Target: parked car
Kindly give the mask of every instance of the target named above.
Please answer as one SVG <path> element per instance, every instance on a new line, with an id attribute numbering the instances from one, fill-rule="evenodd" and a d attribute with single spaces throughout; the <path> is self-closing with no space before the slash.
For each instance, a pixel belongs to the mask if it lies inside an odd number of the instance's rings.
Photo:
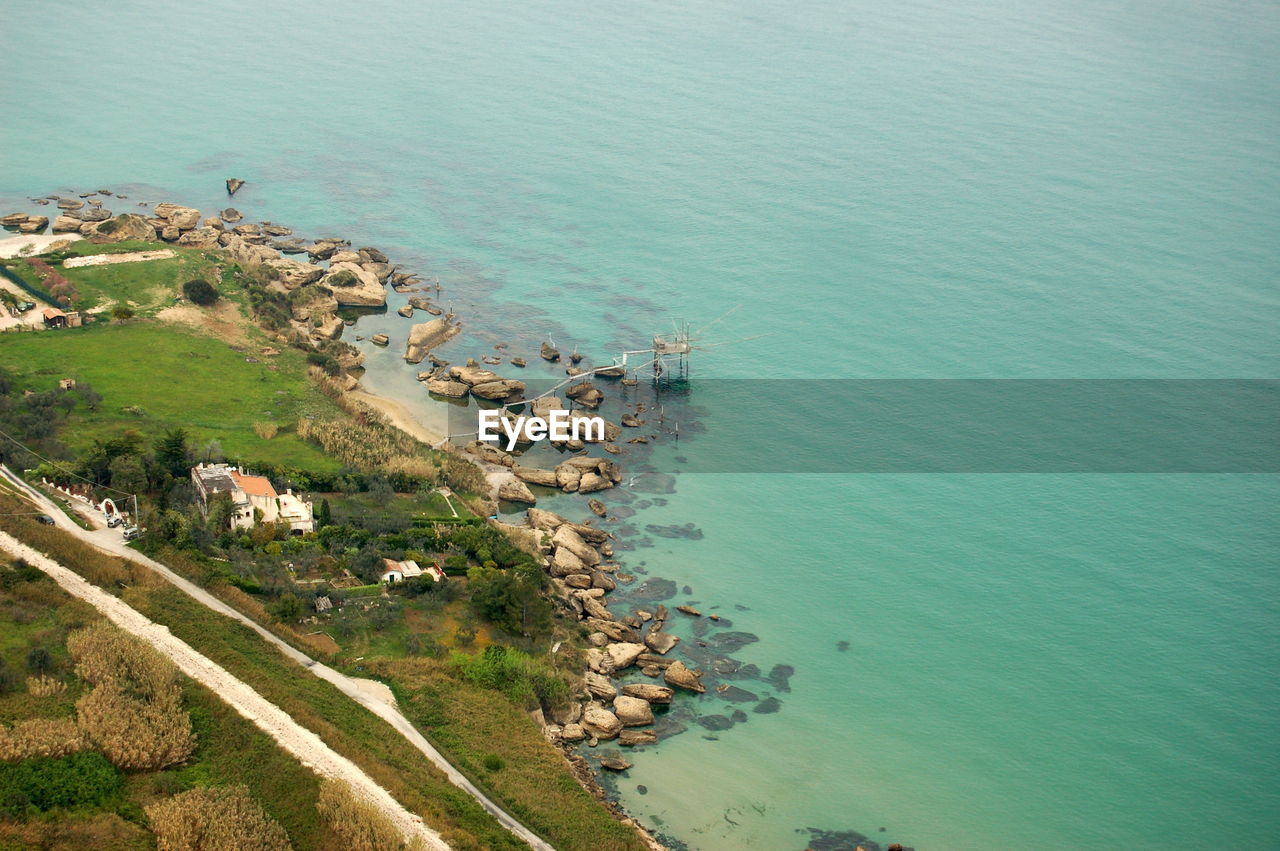
<path id="1" fill-rule="evenodd" d="M 36 520 L 43 525 L 55 525 L 55 521 L 52 516 L 45 514 L 38 514 Z"/>
<path id="2" fill-rule="evenodd" d="M 109 528 L 117 528 L 123 524 L 123 518 L 119 515 L 110 515 L 107 520 L 107 524 Z"/>
<path id="3" fill-rule="evenodd" d="M 135 539 L 139 536 L 140 532 L 136 526 L 131 525 L 124 528 L 123 532 L 123 536 L 126 541 L 131 541 Z"/>

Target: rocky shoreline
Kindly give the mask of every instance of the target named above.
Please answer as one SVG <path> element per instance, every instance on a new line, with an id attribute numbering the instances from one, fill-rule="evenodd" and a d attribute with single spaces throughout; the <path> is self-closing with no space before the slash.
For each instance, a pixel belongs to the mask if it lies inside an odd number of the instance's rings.
<path id="1" fill-rule="evenodd" d="M 749 719 L 745 706 L 757 715 L 778 712 L 782 702 L 774 695 L 762 698 L 734 683 L 756 679 L 777 692 L 788 692 L 792 666 L 776 665 L 767 675 L 729 655 L 758 639 L 750 633 L 731 631 L 732 621 L 715 611 L 703 613 L 685 585 L 683 604 L 667 606 L 679 590 L 673 582 L 652 577 L 633 586 L 644 562 L 626 573 L 615 552 L 652 545 L 652 537 L 698 539 L 703 534 L 693 526 L 644 526 L 645 535 L 624 522 L 647 502 L 624 492 L 612 510 L 599 498 L 624 481 L 622 467 L 612 459 L 661 439 L 662 429 L 646 422 L 644 404 L 629 404 L 599 439 L 554 443 L 559 462 L 547 468 L 520 463 L 531 442 L 522 434 L 514 454 L 477 440 L 457 448 L 425 428 L 410 428 L 409 414 L 398 401 L 370 395 L 360 385 L 365 353 L 340 340 L 350 320 L 340 316 L 341 309 L 386 309 L 388 287 L 411 298 L 396 312 L 409 319 L 419 310 L 435 318 L 413 325 L 404 339 L 406 363 L 430 362 L 432 368 L 416 376 L 429 394 L 441 400 L 474 398 L 488 403 L 524 400 L 528 383 L 488 370 L 473 358 L 454 366 L 434 352 L 461 334 L 461 322 L 436 304 L 442 288 L 402 269 L 379 250 L 331 236 L 306 241 L 278 223 L 245 221 L 242 212 L 229 207 L 204 218 L 198 209 L 171 203 L 155 204 L 149 215 L 133 211 L 114 215 L 103 206 L 112 193 L 102 189 L 72 197 L 51 194 L 32 203 L 58 206 L 51 230 L 99 241 L 160 240 L 184 247 L 223 251 L 247 270 L 262 270 L 269 290 L 288 300 L 288 326 L 274 331 L 278 342 L 332 355 L 339 368 L 335 383 L 354 398 L 380 411 L 393 425 L 436 447 L 464 454 L 486 472 L 490 504 L 477 507 L 496 516 L 500 504 L 528 506 L 524 526 L 497 524 L 523 545 L 540 553 L 562 616 L 586 632 L 582 674 L 574 699 L 542 721 L 545 737 L 562 751 L 576 779 L 619 820 L 633 828 L 652 849 L 665 847 L 611 795 L 580 749 L 610 743 L 626 749 L 654 745 L 697 724 L 708 739 Z M 564 374 L 582 377 L 559 396 L 536 397 L 528 404 L 535 417 L 565 407 L 584 417 L 599 411 L 607 395 L 592 378 L 623 378 L 618 370 L 585 371 L 576 348 Z M 537 507 L 535 488 L 582 494 L 591 518 L 578 522 Z M 45 215 L 18 213 L 0 217 L 0 226 L 26 234 L 40 234 L 51 224 Z M 709 693 L 735 706 L 728 714 L 699 715 L 680 695 Z M 618 752 L 608 751 L 594 759 L 608 774 L 623 773 L 632 765 Z M 507 353 L 502 343 L 482 363 L 526 368 L 527 359 Z M 561 363 L 561 352 L 544 342 L 537 356 L 547 363 Z M 610 595 L 621 596 L 631 610 L 621 616 L 610 610 Z M 670 629 L 681 618 L 693 638 L 684 640 Z M 390 335 L 378 334 L 369 343 L 391 345 Z M 606 455 L 587 455 L 588 442 Z"/>

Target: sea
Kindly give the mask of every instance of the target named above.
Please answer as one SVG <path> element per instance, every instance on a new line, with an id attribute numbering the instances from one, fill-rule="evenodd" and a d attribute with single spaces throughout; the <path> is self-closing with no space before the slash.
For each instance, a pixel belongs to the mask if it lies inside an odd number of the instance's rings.
<path id="1" fill-rule="evenodd" d="M 641 580 L 675 583 L 668 605 L 690 603 L 731 623 L 733 658 L 760 676 L 722 681 L 751 694 L 683 696 L 686 732 L 627 754 L 634 767 L 608 781 L 622 804 L 674 847 L 697 849 L 848 849 L 898 843 L 918 849 L 1280 848 L 1280 535 L 1276 429 L 1237 464 L 1117 463 L 1143 443 L 1143 430 L 1116 431 L 1108 462 L 1090 465 L 1086 441 L 1071 464 L 1012 457 L 967 466 L 913 456 L 911 431 L 861 429 L 856 409 L 830 407 L 842 387 L 874 408 L 877 387 L 987 387 L 990 380 L 1037 379 L 1050 403 L 1060 387 L 1161 387 L 1228 420 L 1248 414 L 1215 387 L 1280 379 L 1280 5 L 1262 0 L 841 0 L 650 2 L 394 0 L 185 3 L 48 1 L 0 6 L 0 206 L 34 213 L 28 197 L 109 187 L 134 202 L 172 200 L 213 213 L 227 205 L 225 177 L 249 181 L 231 202 L 249 217 L 378 247 L 434 283 L 465 331 L 441 356 L 526 355 L 531 376 L 562 373 L 536 356 L 543 340 L 600 364 L 687 327 L 689 379 L 647 408 L 666 430 L 647 462 L 657 485 L 627 481 L 604 501 L 633 510 L 619 562 Z M 400 400 L 430 425 L 442 420 L 397 349 L 367 349 L 366 388 Z M 686 650 L 716 643 L 727 627 L 676 615 Z M 406 334 L 409 322 L 392 313 L 363 317 L 346 335 Z M 1020 418 L 993 416 L 981 426 L 996 445 L 1025 438 Z M 921 438 L 946 444 L 957 419 L 943 414 L 910 425 Z M 581 512 L 581 497 L 546 497 L 544 507 Z M 758 451 L 732 464 L 737 440 Z M 805 429 L 795 407 L 827 428 Z M 1216 443 L 1212 420 L 1196 434 Z"/>

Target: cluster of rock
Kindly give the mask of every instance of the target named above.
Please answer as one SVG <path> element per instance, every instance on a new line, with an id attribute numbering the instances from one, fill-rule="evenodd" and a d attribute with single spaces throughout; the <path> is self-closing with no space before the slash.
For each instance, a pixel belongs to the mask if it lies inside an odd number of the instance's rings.
<path id="1" fill-rule="evenodd" d="M 669 610 L 660 604 L 653 611 L 643 610 L 618 618 L 608 608 L 606 594 L 616 588 L 615 573 L 618 565 L 604 561 L 613 555 L 609 534 L 588 524 L 575 524 L 554 513 L 530 507 L 527 517 L 531 526 L 545 535 L 548 554 L 544 565 L 564 607 L 590 631 L 584 676 L 579 698 L 556 715 L 555 722 L 546 727 L 547 736 L 554 742 L 570 744 L 585 741 L 592 745 L 604 740 L 615 740 L 625 746 L 655 743 L 658 735 L 650 728 L 655 722 L 653 706 L 670 704 L 677 689 L 700 693 L 705 691 L 700 672 L 666 656 L 679 642 L 679 638 L 665 631 Z M 614 681 L 637 670 L 642 675 L 664 683 Z"/>
<path id="2" fill-rule="evenodd" d="M 49 225 L 49 217 L 41 215 L 30 215 L 23 213 L 13 213 L 0 217 L 0 226 L 9 229 L 14 229 L 21 233 L 28 234 L 41 234 Z"/>

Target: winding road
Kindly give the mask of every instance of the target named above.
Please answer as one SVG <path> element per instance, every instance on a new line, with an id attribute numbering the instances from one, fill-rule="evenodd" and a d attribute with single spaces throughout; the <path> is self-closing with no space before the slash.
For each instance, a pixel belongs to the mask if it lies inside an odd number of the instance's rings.
<path id="1" fill-rule="evenodd" d="M 103 552 L 147 566 L 193 598 L 209 608 L 244 624 L 316 676 L 331 683 L 344 694 L 390 724 L 442 771 L 452 783 L 468 793 L 505 828 L 538 851 L 555 851 L 551 846 L 493 802 L 440 754 L 403 715 L 396 706 L 389 689 L 375 681 L 350 677 L 311 658 L 199 586 L 180 576 L 164 565 L 128 547 L 119 530 L 107 528 L 86 530 L 75 523 L 49 498 L 29 485 L 5 466 L 0 465 L 0 476 L 54 518 L 56 526 Z M 282 711 L 242 683 L 259 701 L 283 715 Z M 153 624 L 135 610 L 128 610 L 150 625 L 150 629 L 168 631 L 164 626 Z M 199 655 L 184 643 L 178 642 L 192 654 Z M 116 597 L 105 596 L 124 606 Z M 440 845 L 435 847 L 448 847 L 435 836 Z M 218 666 L 201 656 L 208 665 Z M 257 723 L 254 716 L 241 712 Z M 54 575 L 64 587 L 69 587 Z"/>

